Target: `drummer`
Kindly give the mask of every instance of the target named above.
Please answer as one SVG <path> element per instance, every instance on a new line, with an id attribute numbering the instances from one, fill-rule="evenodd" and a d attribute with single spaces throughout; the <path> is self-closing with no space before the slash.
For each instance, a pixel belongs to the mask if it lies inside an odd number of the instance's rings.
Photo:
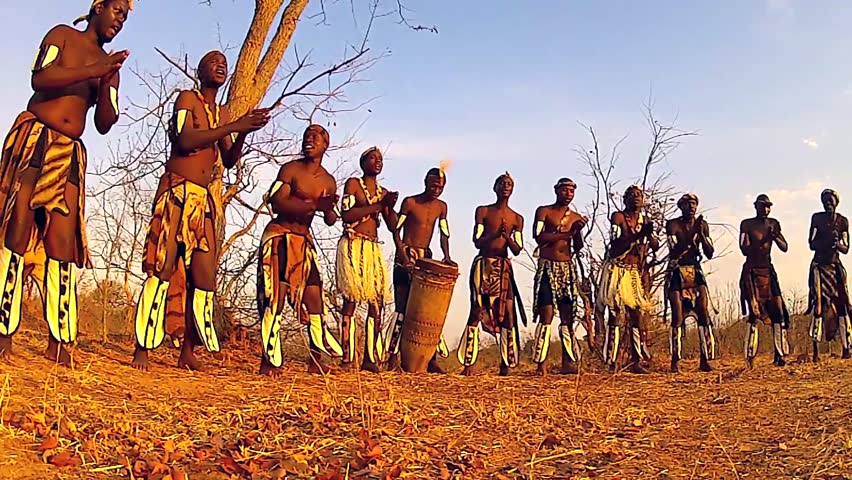
<path id="1" fill-rule="evenodd" d="M 508 375 L 509 369 L 517 366 L 519 354 L 519 335 L 517 321 L 518 313 L 526 326 L 526 318 L 508 254 L 510 250 L 515 257 L 523 250 L 523 217 L 508 206 L 515 182 L 507 172 L 497 178 L 493 187 L 497 199 L 493 204 L 480 206 L 476 208 L 473 241 L 480 253 L 473 260 L 470 274 L 471 304 L 468 322 L 457 353 L 459 361 L 464 367 L 462 375 L 471 375 L 473 366 L 477 358 L 479 345 L 479 323 L 489 333 L 496 337 L 501 356 L 500 376 Z"/>
<path id="2" fill-rule="evenodd" d="M 410 271 L 416 261 L 421 258 L 432 258 L 430 245 L 437 221 L 440 231 L 440 243 L 443 254 L 443 262 L 450 265 L 457 266 L 450 258 L 449 245 L 450 232 L 447 217 L 447 204 L 439 198 L 445 188 L 446 174 L 441 168 L 432 168 L 426 174 L 424 191 L 418 195 L 407 197 L 403 200 L 393 234 L 396 250 L 393 273 L 394 297 L 397 316 L 391 327 L 388 348 L 390 355 L 388 370 L 400 369 L 399 350 L 400 338 L 411 281 Z M 432 373 L 446 373 L 437 363 L 437 353 L 446 358 L 450 353 L 442 336 L 437 351 L 428 365 L 428 371 Z"/>

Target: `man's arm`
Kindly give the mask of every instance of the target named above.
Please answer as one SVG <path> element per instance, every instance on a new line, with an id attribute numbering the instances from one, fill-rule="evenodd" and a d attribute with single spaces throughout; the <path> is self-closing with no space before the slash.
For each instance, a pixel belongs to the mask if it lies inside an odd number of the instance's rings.
<path id="1" fill-rule="evenodd" d="M 234 121 L 229 122 L 219 127 L 210 129 L 198 128 L 195 116 L 199 108 L 203 108 L 201 102 L 193 92 L 187 91 L 181 91 L 175 103 L 173 122 L 173 137 L 179 149 L 185 152 L 189 152 L 210 146 L 233 133 L 248 133 L 261 128 L 268 122 L 268 115 L 265 110 L 254 110 Z M 235 164 L 239 156 L 229 159 Z"/>
<path id="2" fill-rule="evenodd" d="M 404 247 L 401 238 L 401 231 L 410 212 L 412 202 L 411 197 L 407 197 L 402 202 L 397 220 L 392 227 L 393 240 L 397 250 L 402 251 Z M 402 255 L 403 262 L 406 261 L 407 257 L 408 256 Z"/>
<path id="3" fill-rule="evenodd" d="M 523 217 L 519 215 L 516 215 L 515 225 L 511 233 L 505 231 L 505 237 L 510 250 L 514 256 L 518 256 L 523 248 Z"/>
<path id="4" fill-rule="evenodd" d="M 280 169 L 277 177 L 270 189 L 266 195 L 266 201 L 271 205 L 273 212 L 277 215 L 282 215 L 304 217 L 312 216 L 316 210 L 316 205 L 311 201 L 292 197 L 292 178 L 289 172 L 288 164 L 284 164 Z"/>
<path id="5" fill-rule="evenodd" d="M 709 225 L 702 217 L 701 221 L 699 233 L 699 240 L 701 244 L 704 254 L 707 259 L 712 259 L 715 252 L 715 248 L 713 244 L 709 229 Z"/>
<path id="6" fill-rule="evenodd" d="M 443 257 L 443 262 L 448 264 L 455 265 L 450 256 L 449 240 L 450 234 L 447 218 L 447 204 L 441 200 L 441 210 L 439 217 L 440 243 L 444 258 Z"/>
<path id="7" fill-rule="evenodd" d="M 746 229 L 746 222 L 745 220 L 740 223 L 739 238 L 739 245 L 741 252 L 744 256 L 748 257 L 751 252 L 751 244 L 749 235 Z"/>
<path id="8" fill-rule="evenodd" d="M 501 228 L 487 234 L 486 235 L 485 230 L 484 222 L 487 211 L 487 207 L 483 206 L 478 206 L 475 211 L 475 222 L 473 234 L 473 241 L 474 245 L 477 249 L 481 249 L 504 234 L 504 232 Z"/>
<path id="9" fill-rule="evenodd" d="M 777 230 L 773 233 L 775 234 L 774 239 L 775 243 L 781 251 L 785 253 L 788 251 L 788 244 L 782 233 L 780 224 L 781 223 L 774 219 L 774 224 Z"/>
<path id="10" fill-rule="evenodd" d="M 610 249 L 610 257 L 614 258 L 622 255 L 627 252 L 634 242 L 638 237 L 627 227 L 624 216 L 621 212 L 614 212 L 610 218 L 611 228 L 610 234 L 611 238 Z"/>
<path id="11" fill-rule="evenodd" d="M 849 243 L 848 220 L 844 217 L 840 215 L 840 224 L 838 228 L 838 233 L 837 248 L 840 253 L 846 255 L 849 251 Z"/>
<path id="12" fill-rule="evenodd" d="M 94 117 L 95 126 L 98 132 L 103 135 L 107 134 L 113 125 L 118 121 L 119 115 L 118 93 L 119 91 L 120 75 L 118 71 L 100 79 Z"/>
<path id="13" fill-rule="evenodd" d="M 251 128 L 246 131 L 236 131 L 224 136 L 218 141 L 218 145 L 222 154 L 222 161 L 225 168 L 229 169 L 234 167 L 238 163 L 242 156 L 248 134 L 257 130 L 265 126 L 269 120 L 269 109 L 253 109 L 244 117 L 247 117 L 246 122 L 251 123 Z M 235 122 L 229 110 L 222 108 L 222 123 L 226 124 Z"/>
<path id="14" fill-rule="evenodd" d="M 129 54 L 126 50 L 111 54 L 100 60 L 83 66 L 70 67 L 59 65 L 62 54 L 67 42 L 74 36 L 80 33 L 65 25 L 58 25 L 49 31 L 43 39 L 32 66 L 31 86 L 34 91 L 38 92 L 62 89 L 89 79 L 98 79 L 118 71 L 122 64 Z"/>

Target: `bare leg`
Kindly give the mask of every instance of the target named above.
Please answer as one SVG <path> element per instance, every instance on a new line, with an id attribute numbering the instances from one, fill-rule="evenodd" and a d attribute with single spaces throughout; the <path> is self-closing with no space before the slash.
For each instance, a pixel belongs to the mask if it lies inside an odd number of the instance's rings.
<path id="1" fill-rule="evenodd" d="M 198 291 L 209 292 L 216 292 L 216 260 L 217 256 L 216 249 L 215 232 L 212 219 L 207 218 L 205 222 L 205 234 L 210 246 L 209 251 L 205 252 L 198 250 L 191 252 L 192 258 L 190 269 L 187 273 L 187 302 L 185 324 L 185 334 L 177 367 L 198 371 L 205 371 L 207 367 L 194 355 L 194 348 L 204 344 L 196 341 L 203 338 L 198 330 L 196 314 L 194 306 L 195 297 Z"/>
<path id="2" fill-rule="evenodd" d="M 670 371 L 675 373 L 679 372 L 679 364 L 681 353 L 681 340 L 683 320 L 682 303 L 682 297 L 680 291 L 671 291 L 669 295 L 669 299 L 671 310 L 671 325 L 670 340 L 671 360 Z"/>
<path id="3" fill-rule="evenodd" d="M 309 315 L 322 315 L 323 310 L 321 292 L 321 287 L 317 285 L 309 285 L 304 289 L 303 302 L 307 310 Z M 317 346 L 313 345 L 309 339 L 309 356 L 307 360 L 307 369 L 309 374 L 322 374 L 327 373 L 328 369 L 323 360 L 322 353 Z"/>
<path id="4" fill-rule="evenodd" d="M 11 362 L 13 358 L 12 345 L 12 336 L 8 336 L 0 335 L 0 361 Z"/>
<path id="5" fill-rule="evenodd" d="M 539 310 L 540 316 L 539 321 L 540 323 L 537 327 L 536 341 L 542 344 L 538 348 L 543 350 L 538 362 L 536 372 L 537 376 L 547 376 L 547 355 L 551 341 L 549 328 L 552 324 L 555 314 L 553 305 L 540 305 Z"/>
<path id="6" fill-rule="evenodd" d="M 574 325 L 574 305 L 571 303 L 562 303 L 558 306 L 560 315 L 560 333 L 562 360 L 562 363 L 559 374 L 566 375 L 576 374 L 579 372 L 577 360 L 578 358 L 577 342 L 575 342 Z"/>
<path id="7" fill-rule="evenodd" d="M 367 320 L 365 321 L 364 336 L 364 352 L 361 366 L 361 370 L 376 373 L 380 373 L 380 351 L 383 351 L 380 346 L 381 338 L 381 312 L 376 306 L 372 304 L 368 306 Z M 379 300 L 379 304 L 383 303 Z"/>
<path id="8" fill-rule="evenodd" d="M 625 308 L 625 316 L 627 321 L 627 325 L 630 325 L 630 337 L 629 342 L 630 348 L 631 364 L 628 370 L 632 373 L 637 374 L 646 374 L 650 373 L 641 363 L 641 350 L 642 346 L 641 341 L 637 341 L 637 337 L 633 334 L 633 330 L 641 328 L 640 319 L 640 311 Z"/>
<path id="9" fill-rule="evenodd" d="M 48 228 L 44 236 L 45 252 L 48 258 L 59 262 L 68 263 L 75 262 L 79 224 L 78 186 L 67 182 L 65 190 L 65 199 L 69 211 L 67 216 L 55 211 L 49 213 L 50 219 Z M 44 356 L 48 359 L 57 362 L 61 365 L 71 367 L 72 357 L 60 340 L 50 335 Z M 78 311 L 64 311 L 60 309 L 60 321 L 69 325 L 68 329 L 76 332 Z M 71 278 L 64 281 L 60 280 L 59 290 L 70 289 L 75 279 Z M 43 292 L 46 298 L 49 293 Z M 70 276 L 75 275 L 72 270 Z M 72 290 L 72 295 L 77 294 Z"/>

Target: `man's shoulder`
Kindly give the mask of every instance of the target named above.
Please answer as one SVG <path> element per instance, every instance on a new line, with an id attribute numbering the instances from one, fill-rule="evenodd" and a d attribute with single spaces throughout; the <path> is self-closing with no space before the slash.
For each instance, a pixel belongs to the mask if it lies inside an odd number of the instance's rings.
<path id="1" fill-rule="evenodd" d="M 82 34 L 82 32 L 66 24 L 57 24 L 48 31 L 45 36 L 46 38 L 67 39 L 74 39 L 79 38 Z"/>

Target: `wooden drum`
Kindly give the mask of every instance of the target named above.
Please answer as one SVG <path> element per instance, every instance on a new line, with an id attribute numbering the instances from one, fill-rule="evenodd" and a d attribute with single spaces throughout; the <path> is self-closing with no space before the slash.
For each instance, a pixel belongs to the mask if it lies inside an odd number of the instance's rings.
<path id="1" fill-rule="evenodd" d="M 459 275 L 458 268 L 430 259 L 418 259 L 412 273 L 412 278 L 401 335 L 400 351 L 402 370 L 412 373 L 421 373 L 426 372 L 428 364 L 436 352 L 445 322 L 456 281 Z"/>

